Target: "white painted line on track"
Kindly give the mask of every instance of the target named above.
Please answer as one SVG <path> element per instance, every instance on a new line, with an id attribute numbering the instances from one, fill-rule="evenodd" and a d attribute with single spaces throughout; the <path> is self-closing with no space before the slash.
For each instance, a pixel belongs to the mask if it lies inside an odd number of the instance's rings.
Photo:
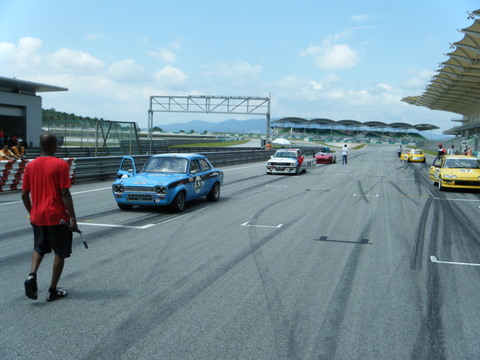
<path id="1" fill-rule="evenodd" d="M 89 190 L 74 192 L 70 193 L 73 195 L 86 193 L 98 191 L 104 190 L 108 190 L 112 188 L 110 187 L 106 187 L 108 188 L 101 188 Z M 6 203 L 0 204 L 0 206 L 9 205 L 15 204 L 22 203 L 21 199 L 20 201 L 14 201 Z"/>
<path id="2" fill-rule="evenodd" d="M 78 225 L 92 226 L 107 227 L 123 228 L 134 229 L 146 229 L 150 227 L 155 226 L 155 224 L 149 224 L 142 226 L 129 226 L 125 225 L 105 224 L 95 223 L 85 222 L 79 222 Z"/>
<path id="3" fill-rule="evenodd" d="M 253 165 L 240 167 L 236 168 L 226 169 L 222 169 L 223 172 L 233 171 L 240 170 L 248 168 L 257 167 L 265 167 L 265 163 L 261 163 L 263 164 L 259 164 Z"/>
<path id="4" fill-rule="evenodd" d="M 0 204 L 0 206 L 15 204 L 22 203 L 22 201 L 14 201 L 12 202 L 4 203 Z"/>
<path id="5" fill-rule="evenodd" d="M 279 188 L 285 188 L 289 186 L 285 185 L 268 185 L 267 183 L 266 187 Z"/>
<path id="6" fill-rule="evenodd" d="M 379 197 L 379 195 L 378 194 L 374 195 L 362 194 L 353 194 L 353 196 L 362 197 Z"/>
<path id="7" fill-rule="evenodd" d="M 92 192 L 104 190 L 109 190 L 113 188 L 111 187 L 107 187 L 105 188 L 101 188 L 89 190 L 74 192 L 72 192 L 72 195 L 87 193 Z"/>
<path id="8" fill-rule="evenodd" d="M 437 257 L 432 255 L 431 257 L 430 255 L 430 259 L 432 263 L 447 264 L 454 265 L 473 266 L 480 266 L 480 264 L 473 263 L 457 262 L 441 261 L 437 259 Z"/>
<path id="9" fill-rule="evenodd" d="M 242 223 L 241 226 L 254 227 L 271 228 L 279 228 L 283 226 L 283 224 L 279 224 L 275 226 L 265 225 L 253 225 L 248 223 L 250 222 L 244 222 L 246 223 Z"/>

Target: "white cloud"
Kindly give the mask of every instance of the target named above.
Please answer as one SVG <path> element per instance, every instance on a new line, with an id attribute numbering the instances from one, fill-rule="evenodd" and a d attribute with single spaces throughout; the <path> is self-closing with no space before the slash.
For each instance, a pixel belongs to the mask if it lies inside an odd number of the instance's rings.
<path id="1" fill-rule="evenodd" d="M 163 48 L 160 48 L 156 50 L 158 51 L 147 51 L 147 55 L 148 54 L 165 62 L 169 62 L 169 63 L 177 61 L 176 60 L 176 54 L 173 52 L 167 49 Z"/>
<path id="2" fill-rule="evenodd" d="M 42 41 L 39 39 L 30 37 L 20 38 L 18 45 L 10 43 L 2 42 L 0 44 L 0 68 L 2 69 L 2 73 L 6 74 L 11 73 L 11 76 L 24 76 L 23 74 L 28 75 L 35 72 L 35 68 L 42 62 L 42 58 L 38 53 L 38 52 L 42 45 Z"/>
<path id="3" fill-rule="evenodd" d="M 346 36 L 346 32 L 335 35 L 325 38 L 321 46 L 313 45 L 300 53 L 301 56 L 313 56 L 318 67 L 325 70 L 344 69 L 349 69 L 355 66 L 360 60 L 360 58 L 356 51 L 351 48 L 348 44 L 342 44 L 336 43 L 337 40 Z"/>
<path id="4" fill-rule="evenodd" d="M 167 65 L 162 69 L 156 72 L 154 75 L 155 80 L 164 88 L 174 88 L 185 83 L 187 81 L 187 77 L 180 69 Z"/>
<path id="5" fill-rule="evenodd" d="M 81 51 L 62 48 L 49 56 L 49 63 L 52 68 L 58 71 L 80 74 L 92 74 L 97 73 L 106 65 L 103 61 L 97 59 L 91 55 Z"/>
<path id="6" fill-rule="evenodd" d="M 354 67 L 359 60 L 357 53 L 346 44 L 336 44 L 324 49 L 316 58 L 316 62 L 319 67 L 323 69 L 348 69 Z"/>
<path id="7" fill-rule="evenodd" d="M 147 77 L 146 70 L 132 59 L 125 60 L 113 63 L 109 68 L 107 72 L 108 76 L 112 79 L 117 81 L 126 82 L 140 82 L 146 80 Z"/>
<path id="8" fill-rule="evenodd" d="M 223 81 L 235 86 L 247 86 L 251 87 L 254 84 L 259 82 L 259 77 L 262 71 L 262 66 L 258 65 L 253 65 L 244 61 L 240 61 L 233 64 L 216 64 L 208 66 L 208 70 L 203 73 L 209 77 L 209 78 L 217 82 Z"/>

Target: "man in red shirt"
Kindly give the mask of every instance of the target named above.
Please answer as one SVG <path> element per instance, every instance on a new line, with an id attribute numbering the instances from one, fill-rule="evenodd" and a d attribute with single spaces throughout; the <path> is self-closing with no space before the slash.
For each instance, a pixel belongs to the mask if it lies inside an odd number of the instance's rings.
<path id="1" fill-rule="evenodd" d="M 53 157 L 58 147 L 56 136 L 50 133 L 45 133 L 40 136 L 41 156 L 32 161 L 26 166 L 23 176 L 22 193 L 21 197 L 25 207 L 29 213 L 34 235 L 34 248 L 31 271 L 24 284 L 27 298 L 38 299 L 38 289 L 36 279 L 36 274 L 45 254 L 55 250 L 51 282 L 47 296 L 47 301 L 53 301 L 67 295 L 66 290 L 56 287 L 63 270 L 65 258 L 70 256 L 72 248 L 72 231 L 78 231 L 72 197 L 69 189 L 71 185 L 68 164 L 62 159 Z M 68 222 L 68 227 L 60 224 L 61 219 Z"/>

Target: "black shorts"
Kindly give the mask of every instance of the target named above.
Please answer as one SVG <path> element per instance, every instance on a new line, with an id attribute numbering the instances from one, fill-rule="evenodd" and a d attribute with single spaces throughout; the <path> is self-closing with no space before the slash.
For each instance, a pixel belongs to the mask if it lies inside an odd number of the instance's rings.
<path id="1" fill-rule="evenodd" d="M 73 235 L 69 228 L 65 225 L 45 226 L 39 226 L 32 224 L 34 235 L 34 250 L 41 255 L 52 252 L 52 248 L 55 253 L 62 258 L 66 258 L 70 256 L 72 251 L 72 241 Z"/>

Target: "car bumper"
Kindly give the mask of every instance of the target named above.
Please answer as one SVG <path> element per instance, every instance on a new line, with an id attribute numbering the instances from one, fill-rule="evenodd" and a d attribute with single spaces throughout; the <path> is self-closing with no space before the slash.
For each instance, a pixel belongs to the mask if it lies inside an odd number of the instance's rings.
<path id="1" fill-rule="evenodd" d="M 155 194 L 156 193 L 113 193 L 114 197 L 118 204 L 129 205 L 135 206 L 133 205 L 144 206 L 167 206 L 171 203 L 173 199 L 168 196 Z"/>
<path id="2" fill-rule="evenodd" d="M 266 170 L 268 173 L 277 174 L 289 174 L 296 173 L 296 167 L 284 166 L 268 166 L 267 165 Z"/>
<path id="3" fill-rule="evenodd" d="M 451 179 L 442 179 L 442 186 L 445 187 L 453 188 L 474 189 L 480 189 L 480 180 L 471 180 Z"/>

